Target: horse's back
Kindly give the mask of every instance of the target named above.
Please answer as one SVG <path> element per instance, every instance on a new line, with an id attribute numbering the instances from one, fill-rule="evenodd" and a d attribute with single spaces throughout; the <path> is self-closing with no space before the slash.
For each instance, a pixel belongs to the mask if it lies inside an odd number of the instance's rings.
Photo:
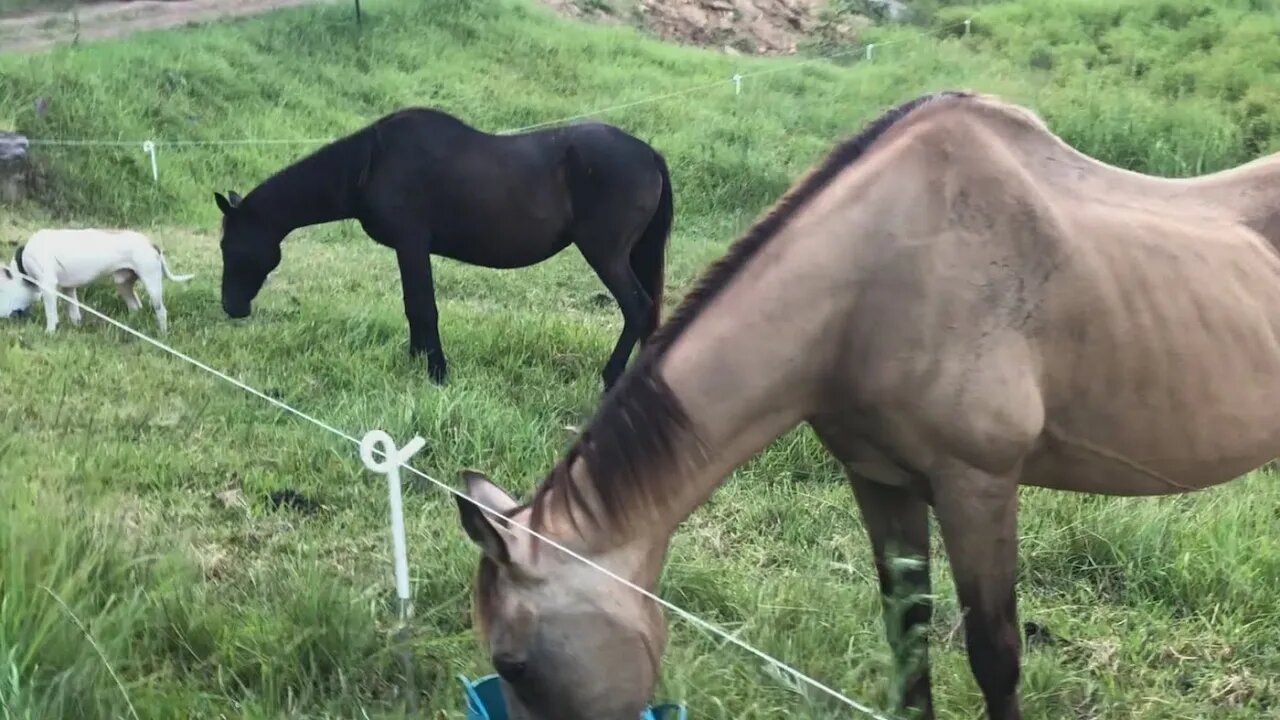
<path id="1" fill-rule="evenodd" d="M 575 241 L 575 228 L 581 221 L 596 229 L 576 233 L 584 237 L 606 234 L 632 235 L 627 225 L 638 225 L 637 234 L 656 207 L 662 184 L 653 148 L 615 126 L 588 122 L 511 135 L 495 135 L 478 130 L 445 113 L 425 108 L 405 108 L 369 128 L 374 147 L 369 180 L 362 189 L 366 209 L 365 228 L 380 236 L 406 236 L 429 229 L 432 252 L 468 263 L 491 267 L 521 267 L 540 262 Z"/>
<path id="2" fill-rule="evenodd" d="M 1280 453 L 1280 259 L 1263 237 L 1225 208 L 1155 194 L 1104 192 L 1123 185 L 1106 173 L 1094 184 L 1086 173 L 1049 171 L 1033 160 L 1044 146 L 1021 144 L 995 126 L 939 116 L 939 122 L 897 145 L 918 161 L 886 166 L 913 179 L 893 186 L 917 189 L 878 215 L 939 218 L 936 229 L 909 242 L 885 242 L 872 267 L 863 267 L 862 303 L 879 296 L 897 321 L 856 310 L 856 324 L 869 330 L 857 345 L 863 401 L 901 414 L 902 437 L 934 437 L 973 465 L 996 464 L 1024 441 L 1028 483 L 1114 494 L 1155 494 L 1225 481 Z M 1172 188 L 1177 184 L 1156 182 L 1151 187 Z M 945 160 L 926 163 L 930 152 Z"/>
<path id="3" fill-rule="evenodd" d="M 375 132 L 375 148 L 368 181 L 362 189 L 366 231 L 394 246 L 408 238 L 429 238 L 431 253 L 476 265 L 501 268 L 522 267 L 544 260 L 566 247 L 565 230 L 573 214 L 554 148 L 481 132 L 443 113 L 426 109 L 409 109 L 385 121 Z"/>

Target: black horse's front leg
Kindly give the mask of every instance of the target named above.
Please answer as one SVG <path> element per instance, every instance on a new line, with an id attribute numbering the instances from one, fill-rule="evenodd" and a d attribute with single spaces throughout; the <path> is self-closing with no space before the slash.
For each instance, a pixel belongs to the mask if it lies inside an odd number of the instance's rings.
<path id="1" fill-rule="evenodd" d="M 447 363 L 441 344 L 438 327 L 438 315 L 435 297 L 430 253 L 426 244 L 404 243 L 397 250 L 397 258 L 401 275 L 404 307 L 410 330 L 409 349 L 411 358 L 426 355 L 427 372 L 433 383 L 444 384 L 447 373 Z"/>

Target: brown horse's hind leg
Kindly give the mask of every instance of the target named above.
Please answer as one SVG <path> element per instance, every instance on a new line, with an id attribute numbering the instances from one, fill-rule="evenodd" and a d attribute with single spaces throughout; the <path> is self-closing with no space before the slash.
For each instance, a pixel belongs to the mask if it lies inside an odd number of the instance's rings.
<path id="1" fill-rule="evenodd" d="M 1021 641 L 1017 619 L 1015 582 L 1017 558 L 1016 512 L 1017 508 L 1017 481 L 1010 477 L 997 477 L 971 468 L 941 475 L 933 478 L 934 505 L 952 569 L 959 600 L 965 615 L 966 644 L 972 671 L 984 696 L 990 720 L 1021 720 L 1017 692 L 1020 670 Z"/>
<path id="2" fill-rule="evenodd" d="M 895 658 L 896 677 L 900 683 L 900 708 L 915 712 L 917 720 L 930 720 L 934 717 L 930 675 L 927 632 L 932 616 L 927 504 L 909 490 L 864 479 L 850 472 L 849 478 L 871 541 L 882 593 L 885 629 Z"/>

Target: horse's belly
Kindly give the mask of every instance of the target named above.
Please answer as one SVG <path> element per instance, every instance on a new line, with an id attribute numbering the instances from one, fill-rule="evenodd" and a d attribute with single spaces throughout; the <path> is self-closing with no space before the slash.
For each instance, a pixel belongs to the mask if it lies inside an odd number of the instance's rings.
<path id="1" fill-rule="evenodd" d="M 1055 427 L 1047 430 L 1040 445 L 1024 462 L 1022 481 L 1024 485 L 1116 496 L 1142 496 L 1175 494 L 1197 490 L 1227 482 L 1260 467 L 1280 453 L 1275 443 L 1242 444 L 1236 448 L 1222 448 L 1212 454 L 1187 454 L 1156 457 L 1146 456 L 1120 443 L 1073 435 Z"/>
<path id="2" fill-rule="evenodd" d="M 434 254 L 478 266 L 501 269 L 522 268 L 545 261 L 569 245 L 567 230 L 572 217 L 566 195 L 552 187 L 522 186 L 514 188 L 500 185 L 488 188 L 486 197 L 460 196 L 451 198 L 452 202 L 440 202 L 432 209 L 432 250 Z"/>
<path id="3" fill-rule="evenodd" d="M 432 253 L 469 264 L 498 269 L 522 268 L 542 262 L 553 256 L 569 245 L 569 238 L 558 228 L 531 223 L 526 225 L 523 232 L 514 232 L 498 226 L 490 226 L 489 232 L 445 233 L 433 239 Z"/>

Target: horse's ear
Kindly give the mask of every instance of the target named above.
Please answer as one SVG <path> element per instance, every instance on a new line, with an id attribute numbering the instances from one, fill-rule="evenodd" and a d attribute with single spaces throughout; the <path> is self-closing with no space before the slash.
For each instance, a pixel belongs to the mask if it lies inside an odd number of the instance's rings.
<path id="1" fill-rule="evenodd" d="M 241 196 L 236 192 L 232 190 L 228 190 L 228 198 L 232 207 L 237 207 L 241 204 L 242 200 Z"/>
<path id="2" fill-rule="evenodd" d="M 224 215 L 227 215 L 231 213 L 233 209 L 233 205 L 225 196 L 220 193 L 215 191 L 214 195 L 217 206 Z"/>
<path id="3" fill-rule="evenodd" d="M 456 496 L 462 526 L 468 535 L 491 560 L 503 565 L 510 564 L 510 554 L 506 541 L 495 524 L 503 520 L 491 518 L 487 512 L 479 508 L 476 503 L 499 513 L 508 511 L 518 505 L 515 499 L 490 481 L 483 474 L 469 470 L 463 472 L 463 478 L 467 485 L 466 497 Z"/>

